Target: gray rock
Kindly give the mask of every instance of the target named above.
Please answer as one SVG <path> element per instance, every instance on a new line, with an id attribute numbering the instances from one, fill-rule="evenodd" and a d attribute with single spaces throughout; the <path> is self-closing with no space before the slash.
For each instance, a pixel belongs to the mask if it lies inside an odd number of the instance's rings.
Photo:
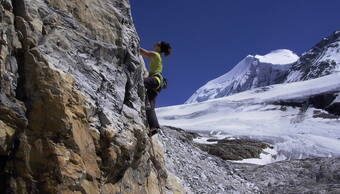
<path id="1" fill-rule="evenodd" d="M 211 194 L 220 193 L 261 193 L 258 187 L 249 181 L 234 173 L 235 171 L 230 163 L 223 160 L 218 157 L 211 155 L 195 146 L 192 140 L 198 134 L 188 133 L 178 128 L 168 127 L 162 127 L 163 135 L 160 136 L 165 148 L 166 158 L 166 166 L 168 170 L 179 177 L 188 191 L 188 193 L 207 193 Z"/>
<path id="2" fill-rule="evenodd" d="M 196 147 L 192 141 L 193 134 L 173 127 L 162 127 L 163 134 L 161 136 L 166 152 L 166 167 L 173 173 L 179 177 L 187 188 L 189 193 L 280 193 L 339 193 L 340 189 L 340 158 L 319 158 L 283 161 L 266 165 L 240 164 L 227 161 L 202 151 Z"/>
<path id="3" fill-rule="evenodd" d="M 258 186 L 265 193 L 338 193 L 340 190 L 340 158 L 316 158 L 314 159 L 294 160 L 290 161 L 280 162 L 264 166 L 248 168 L 242 171 L 243 176 Z"/>
<path id="4" fill-rule="evenodd" d="M 340 31 L 336 31 L 329 36 L 325 38 L 308 51 L 302 54 L 298 62 L 293 65 L 288 71 L 288 75 L 285 82 L 293 82 L 307 80 L 316 78 L 334 73 L 335 69 L 340 66 L 340 61 L 335 60 L 339 54 L 340 56 Z"/>
<path id="5" fill-rule="evenodd" d="M 1 7 L 2 18 L 9 17 L 6 24 L 0 26 L 0 125 L 6 127 L 6 132 L 1 129 L 0 146 L 0 193 L 160 193 L 183 192 L 173 176 L 168 175 L 161 157 L 163 150 L 155 145 L 156 140 L 152 140 L 147 136 L 148 128 L 145 116 L 145 91 L 143 83 L 144 64 L 139 55 L 139 38 L 133 25 L 129 1 L 125 0 L 86 0 L 80 1 L 56 0 L 12 0 L 13 10 Z M 7 0 L 0 3 L 6 4 Z"/>

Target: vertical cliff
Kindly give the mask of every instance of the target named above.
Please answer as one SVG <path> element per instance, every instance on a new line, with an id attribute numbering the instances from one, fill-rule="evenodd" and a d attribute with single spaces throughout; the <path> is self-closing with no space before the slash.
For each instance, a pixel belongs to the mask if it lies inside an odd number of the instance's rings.
<path id="1" fill-rule="evenodd" d="M 0 187 L 0 193 L 148 193 L 183 192 L 172 176 L 165 169 L 162 148 L 155 137 L 152 141 L 147 135 L 144 101 L 144 88 L 142 80 L 143 64 L 138 55 L 139 39 L 132 21 L 129 0 L 2 0 L 0 8 L 0 53 Z"/>

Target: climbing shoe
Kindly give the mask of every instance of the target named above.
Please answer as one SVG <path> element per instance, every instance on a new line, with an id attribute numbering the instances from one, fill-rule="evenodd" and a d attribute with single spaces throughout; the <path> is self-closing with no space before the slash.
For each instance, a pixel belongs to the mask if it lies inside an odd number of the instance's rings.
<path id="1" fill-rule="evenodd" d="M 150 129 L 150 130 L 148 134 L 149 137 L 151 137 L 159 132 L 159 129 L 157 128 L 154 128 Z"/>

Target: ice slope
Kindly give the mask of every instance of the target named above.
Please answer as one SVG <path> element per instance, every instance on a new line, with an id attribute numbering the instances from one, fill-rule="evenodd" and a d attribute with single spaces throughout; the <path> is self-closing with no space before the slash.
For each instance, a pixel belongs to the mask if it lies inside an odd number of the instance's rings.
<path id="1" fill-rule="evenodd" d="M 298 82 L 274 85 L 255 89 L 229 96 L 199 103 L 165 107 L 157 109 L 157 114 L 161 125 L 167 125 L 181 128 L 187 130 L 208 134 L 230 137 L 248 137 L 265 141 L 274 145 L 274 151 L 278 153 L 272 159 L 273 161 L 277 160 L 297 158 L 318 157 L 340 156 L 340 119 L 329 119 L 315 116 L 323 111 L 311 107 L 305 110 L 297 107 L 274 105 L 273 103 L 284 100 L 296 100 L 322 93 L 340 91 L 340 73 L 336 73 L 316 79 Z"/>
<path id="2" fill-rule="evenodd" d="M 283 49 L 279 50 L 275 50 L 268 54 L 263 56 L 259 55 L 249 55 L 236 65 L 232 70 L 225 74 L 209 82 L 197 90 L 185 103 L 193 103 L 205 101 L 211 99 L 223 97 L 250 89 L 269 85 L 276 84 L 282 82 L 285 78 L 287 74 L 288 70 L 291 66 L 291 64 L 297 61 L 299 57 L 289 50 Z"/>

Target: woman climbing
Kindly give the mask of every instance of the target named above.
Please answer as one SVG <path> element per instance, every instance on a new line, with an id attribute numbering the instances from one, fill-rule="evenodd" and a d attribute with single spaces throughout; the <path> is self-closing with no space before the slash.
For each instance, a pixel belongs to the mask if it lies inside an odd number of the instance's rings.
<path id="1" fill-rule="evenodd" d="M 158 133 L 160 126 L 158 122 L 157 117 L 155 111 L 156 98 L 161 89 L 163 88 L 166 83 L 162 74 L 163 67 L 162 60 L 162 54 L 166 57 L 171 55 L 171 48 L 170 44 L 163 41 L 160 41 L 154 45 L 154 50 L 150 51 L 142 48 L 140 48 L 140 52 L 142 56 L 150 60 L 151 62 L 149 72 L 149 76 L 146 78 L 144 78 L 144 83 L 146 90 L 146 114 L 148 123 L 150 128 L 149 135 L 150 137 L 157 133 Z"/>

